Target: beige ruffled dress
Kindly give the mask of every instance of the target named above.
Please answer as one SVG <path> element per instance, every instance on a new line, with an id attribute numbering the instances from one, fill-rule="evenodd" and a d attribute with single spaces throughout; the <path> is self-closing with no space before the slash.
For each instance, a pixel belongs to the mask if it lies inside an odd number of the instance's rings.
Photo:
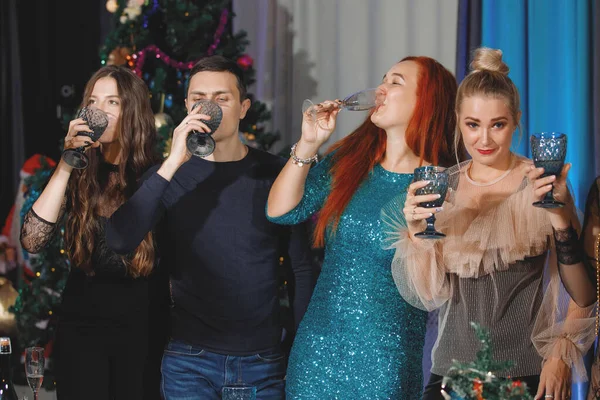
<path id="1" fill-rule="evenodd" d="M 492 183 L 480 184 L 471 180 L 468 174 L 470 161 L 448 169 L 451 189 L 441 212 L 437 214 L 436 229 L 448 235 L 442 240 L 410 240 L 402 213 L 406 195 L 398 197 L 383 209 L 382 217 L 388 228 L 388 245 L 396 249 L 392 270 L 394 279 L 402 297 L 415 307 L 427 310 L 439 309 L 438 337 L 432 353 L 432 372 L 444 376 L 455 359 L 463 362 L 474 361 L 480 345 L 469 322 L 477 322 L 490 331 L 496 360 L 515 362 L 511 370 L 499 372 L 499 376 L 520 377 L 540 374 L 543 360 L 551 356 L 560 357 L 573 368 L 575 381 L 587 379 L 582 357 L 594 341 L 594 307 L 580 308 L 570 298 L 561 284 L 557 260 L 553 250 L 553 230 L 546 210 L 532 206 L 534 195 L 526 177 L 531 160 L 513 156 L 512 167 Z"/>

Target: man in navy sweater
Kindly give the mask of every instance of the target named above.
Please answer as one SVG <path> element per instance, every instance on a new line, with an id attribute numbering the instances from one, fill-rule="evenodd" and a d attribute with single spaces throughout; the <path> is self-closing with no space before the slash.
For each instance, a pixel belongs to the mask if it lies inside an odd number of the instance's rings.
<path id="1" fill-rule="evenodd" d="M 257 399 L 284 399 L 285 358 L 280 348 L 281 334 L 277 288 L 280 249 L 286 244 L 295 278 L 294 318 L 297 326 L 305 311 L 312 292 L 314 277 L 306 228 L 303 224 L 287 229 L 266 220 L 265 207 L 270 187 L 285 163 L 281 158 L 244 145 L 239 138 L 239 123 L 250 107 L 242 72 L 235 62 L 219 56 L 201 59 L 191 71 L 186 106 L 189 113 L 174 131 L 171 152 L 166 160 L 146 173 L 139 188 L 128 201 L 113 214 L 107 226 L 107 243 L 116 252 L 126 254 L 135 249 L 149 231 L 156 233 L 160 264 L 169 268 L 172 301 L 171 318 L 171 337 L 163 356 L 161 389 L 166 400 L 220 399 L 223 386 L 240 382 L 257 388 Z M 216 102 L 223 111 L 222 123 L 212 135 L 216 143 L 215 152 L 205 158 L 192 157 L 186 147 L 186 138 L 191 131 L 211 132 L 201 108 L 192 109 L 192 105 L 201 98 Z"/>

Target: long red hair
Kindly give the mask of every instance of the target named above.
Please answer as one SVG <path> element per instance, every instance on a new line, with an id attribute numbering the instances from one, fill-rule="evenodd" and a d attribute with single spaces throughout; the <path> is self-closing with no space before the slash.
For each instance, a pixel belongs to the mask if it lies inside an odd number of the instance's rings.
<path id="1" fill-rule="evenodd" d="M 421 163 L 425 161 L 436 165 L 449 166 L 454 163 L 454 132 L 456 124 L 455 103 L 457 84 L 453 75 L 437 61 L 428 57 L 406 57 L 399 62 L 412 61 L 419 65 L 419 74 L 416 95 L 417 99 L 414 110 L 406 130 L 405 139 L 408 146 L 420 159 Z M 327 227 L 331 225 L 333 232 L 337 229 L 340 217 L 356 191 L 375 165 L 382 161 L 386 151 L 387 136 L 384 130 L 374 125 L 369 116 L 354 132 L 336 143 L 329 149 L 328 153 L 335 151 L 332 157 L 332 164 L 330 172 L 332 179 L 331 191 L 321 211 L 315 228 L 314 245 L 321 248 L 324 244 Z"/>

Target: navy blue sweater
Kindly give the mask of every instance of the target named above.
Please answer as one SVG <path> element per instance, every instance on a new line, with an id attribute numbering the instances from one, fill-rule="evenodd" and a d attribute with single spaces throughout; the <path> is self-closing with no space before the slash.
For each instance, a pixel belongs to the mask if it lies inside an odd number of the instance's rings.
<path id="1" fill-rule="evenodd" d="M 156 233 L 161 266 L 169 268 L 173 306 L 171 312 L 172 338 L 186 342 L 220 354 L 249 355 L 278 348 L 281 337 L 277 283 L 280 250 L 284 248 L 289 255 L 295 279 L 294 317 L 297 325 L 304 314 L 312 293 L 314 273 L 309 254 L 310 249 L 306 226 L 283 227 L 269 222 L 265 214 L 265 207 L 270 187 L 285 163 L 285 159 L 251 148 L 246 157 L 237 162 L 212 162 L 195 157 L 181 166 L 169 183 L 156 172 L 160 166 L 153 167 L 142 179 L 142 184 L 133 196 L 113 214 L 106 226 L 107 245 L 118 253 L 125 254 L 134 250 L 148 232 L 154 230 Z"/>

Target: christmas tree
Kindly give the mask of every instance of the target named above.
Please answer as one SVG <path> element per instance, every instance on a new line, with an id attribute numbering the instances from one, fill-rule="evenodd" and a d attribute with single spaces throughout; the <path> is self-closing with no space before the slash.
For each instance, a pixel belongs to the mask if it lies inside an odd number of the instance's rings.
<path id="1" fill-rule="evenodd" d="M 245 32 L 231 33 L 231 0 L 108 0 L 107 9 L 115 14 L 116 29 L 108 36 L 100 53 L 102 64 L 127 65 L 146 81 L 150 89 L 163 153 L 168 153 L 169 138 L 174 125 L 183 119 L 187 112 L 184 105 L 190 70 L 198 59 L 208 55 L 221 55 L 236 61 L 243 71 L 246 83 L 249 87 L 254 81 L 253 59 L 243 52 L 248 42 Z M 249 95 L 252 105 L 245 118 L 240 124 L 242 139 L 246 144 L 268 151 L 280 135 L 266 130 L 263 123 L 271 118 L 265 105 Z"/>
<path id="2" fill-rule="evenodd" d="M 525 383 L 504 378 L 497 377 L 496 374 L 506 370 L 512 366 L 511 361 L 499 362 L 493 360 L 493 351 L 489 333 L 477 324 L 471 323 L 482 346 L 477 355 L 475 362 L 465 363 L 454 362 L 442 384 L 443 394 L 446 399 L 459 400 L 532 400 Z"/>
<path id="3" fill-rule="evenodd" d="M 233 34 L 231 30 L 231 0 L 108 0 L 106 7 L 114 16 L 115 29 L 110 33 L 100 51 L 101 64 L 126 65 L 146 81 L 150 90 L 156 125 L 159 136 L 159 152 L 167 156 L 173 127 L 186 116 L 185 102 L 190 70 L 198 59 L 208 55 L 222 55 L 236 61 L 244 72 L 247 86 L 254 82 L 253 59 L 243 52 L 248 43 L 244 32 Z M 65 286 L 70 266 L 64 250 L 63 238 L 64 228 L 59 220 L 58 232 L 42 252 L 31 258 L 19 288 L 19 297 L 11 310 L 15 315 L 19 332 L 18 343 L 23 347 L 36 345 L 46 347 L 48 357 L 52 351 L 52 342 L 55 331 L 55 316 L 60 313 L 61 293 Z M 279 134 L 267 130 L 263 124 L 270 119 L 270 114 L 265 105 L 248 95 L 253 104 L 240 126 L 240 137 L 246 144 L 267 151 L 279 138 Z M 21 218 L 30 210 L 52 172 L 52 167 L 43 162 L 41 166 L 26 182 L 25 202 L 21 211 Z M 50 360 L 43 384 L 48 389 L 55 386 L 52 364 Z M 65 127 L 75 115 L 77 110 L 63 113 Z M 23 367 L 16 371 L 15 381 L 24 382 Z M 286 298 L 287 293 L 282 283 L 282 298 Z"/>

